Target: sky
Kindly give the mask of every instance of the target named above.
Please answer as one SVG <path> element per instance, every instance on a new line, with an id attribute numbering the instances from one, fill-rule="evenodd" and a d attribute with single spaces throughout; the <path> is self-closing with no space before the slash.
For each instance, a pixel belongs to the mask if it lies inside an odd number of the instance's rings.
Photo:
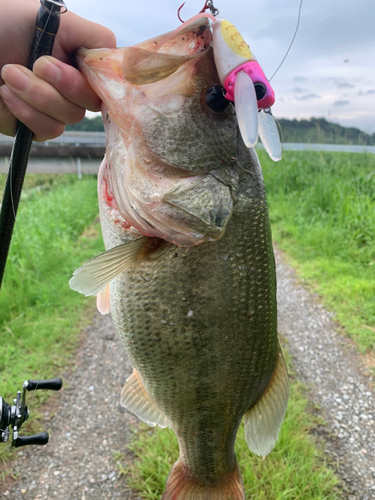
<path id="1" fill-rule="evenodd" d="M 271 81 L 276 95 L 273 113 L 276 118 L 305 119 L 313 116 L 322 117 L 345 126 L 355 126 L 369 133 L 375 133 L 375 0 L 303 0 L 299 29 L 292 47 L 285 61 Z M 214 0 L 215 5 L 220 11 L 220 15 L 235 25 L 254 53 L 268 78 L 274 73 L 285 55 L 295 32 L 301 0 Z M 130 1 L 116 0 L 65 0 L 69 9 L 77 14 L 106 26 L 116 34 L 118 47 L 131 45 L 174 29 L 180 25 L 177 15 L 177 10 L 183 0 L 134 0 Z M 186 20 L 199 12 L 203 6 L 205 0 L 187 0 L 181 11 L 182 20 Z"/>

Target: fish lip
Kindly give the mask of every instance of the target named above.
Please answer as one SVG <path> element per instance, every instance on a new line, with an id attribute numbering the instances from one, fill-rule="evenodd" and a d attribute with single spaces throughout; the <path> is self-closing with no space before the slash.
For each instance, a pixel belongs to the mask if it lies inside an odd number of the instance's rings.
<path id="1" fill-rule="evenodd" d="M 203 27 L 203 31 L 208 25 L 207 18 L 203 18 L 196 20 L 193 19 L 195 18 L 191 18 L 176 29 L 167 34 L 166 35 L 165 39 L 162 40 L 159 45 L 159 48 L 165 44 L 169 39 L 173 38 L 172 35 L 176 36 L 177 35 L 181 35 L 193 30 L 195 27 L 198 31 L 199 30 Z M 193 25 L 195 24 L 196 26 Z"/>

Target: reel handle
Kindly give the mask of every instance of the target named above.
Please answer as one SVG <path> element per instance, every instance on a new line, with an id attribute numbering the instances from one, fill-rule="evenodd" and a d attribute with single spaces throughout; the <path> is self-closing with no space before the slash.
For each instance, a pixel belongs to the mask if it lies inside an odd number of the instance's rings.
<path id="1" fill-rule="evenodd" d="M 42 433 L 30 436 L 21 437 L 17 437 L 15 441 L 14 439 L 13 445 L 16 449 L 17 448 L 30 445 L 39 445 L 39 446 L 48 444 L 49 436 L 47 432 L 42 432 Z"/>
<path id="2" fill-rule="evenodd" d="M 62 387 L 62 379 L 60 378 L 53 378 L 55 379 L 41 380 L 35 380 L 31 379 L 26 382 L 26 387 L 27 391 L 32 391 L 41 389 L 48 390 L 57 391 L 61 389 Z"/>

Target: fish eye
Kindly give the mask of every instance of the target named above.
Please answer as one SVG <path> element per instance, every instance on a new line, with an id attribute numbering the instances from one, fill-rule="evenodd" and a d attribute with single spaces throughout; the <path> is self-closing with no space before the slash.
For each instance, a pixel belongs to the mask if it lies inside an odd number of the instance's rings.
<path id="1" fill-rule="evenodd" d="M 266 88 L 264 84 L 258 82 L 254 84 L 254 86 L 255 90 L 257 99 L 258 101 L 262 99 L 265 96 L 266 92 Z"/>
<path id="2" fill-rule="evenodd" d="M 209 108 L 218 113 L 221 113 L 225 111 L 231 102 L 225 98 L 225 91 L 223 87 L 219 85 L 216 85 L 209 88 L 206 93 L 205 99 L 207 104 Z"/>

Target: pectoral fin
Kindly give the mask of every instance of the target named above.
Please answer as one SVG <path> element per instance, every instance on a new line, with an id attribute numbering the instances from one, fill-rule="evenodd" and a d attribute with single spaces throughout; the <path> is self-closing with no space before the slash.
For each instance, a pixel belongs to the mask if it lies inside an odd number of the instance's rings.
<path id="1" fill-rule="evenodd" d="M 135 368 L 133 372 L 127 380 L 123 388 L 121 395 L 121 405 L 128 409 L 142 420 L 151 426 L 157 425 L 162 428 L 171 427 L 171 423 L 166 416 L 156 405 L 147 393 L 141 381 L 137 370 Z"/>
<path id="2" fill-rule="evenodd" d="M 289 390 L 289 383 L 286 365 L 280 347 L 279 350 L 276 366 L 268 386 L 262 396 L 253 407 L 245 413 L 244 419 L 245 437 L 250 450 L 258 455 L 265 456 L 272 450 L 276 442 L 286 410 L 287 406 Z"/>
<path id="3" fill-rule="evenodd" d="M 258 138 L 258 105 L 254 85 L 250 77 L 243 71 L 239 71 L 236 80 L 234 88 L 234 99 L 238 123 L 242 138 L 245 144 L 248 148 L 254 146 Z"/>
<path id="4" fill-rule="evenodd" d="M 87 296 L 96 295 L 104 289 L 106 285 L 122 272 L 133 265 L 145 255 L 148 244 L 148 237 L 143 237 L 113 248 L 105 252 L 91 260 L 75 271 L 69 282 L 71 288 Z"/>

